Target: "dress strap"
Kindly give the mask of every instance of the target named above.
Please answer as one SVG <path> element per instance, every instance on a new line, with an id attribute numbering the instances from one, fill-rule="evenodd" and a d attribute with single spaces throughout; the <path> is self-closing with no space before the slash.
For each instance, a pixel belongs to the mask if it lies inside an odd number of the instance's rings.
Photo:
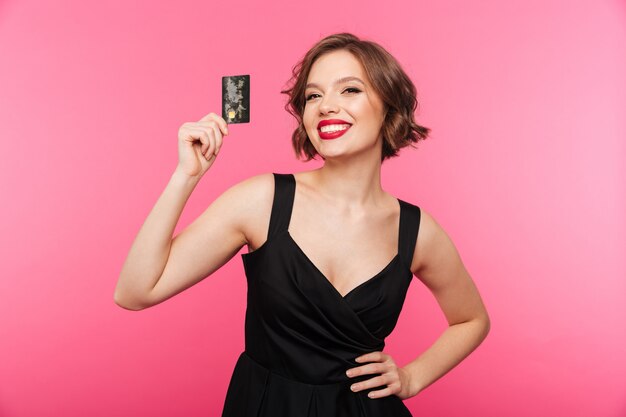
<path id="1" fill-rule="evenodd" d="M 406 266 L 410 268 L 412 262 L 420 224 L 421 212 L 420 207 L 399 199 L 401 206 L 399 237 L 399 253 Z"/>
<path id="2" fill-rule="evenodd" d="M 295 179 L 293 174 L 289 174 L 273 173 L 275 182 L 273 202 L 269 226 L 268 236 L 268 240 L 278 234 L 288 229 L 293 203 L 295 191 Z"/>

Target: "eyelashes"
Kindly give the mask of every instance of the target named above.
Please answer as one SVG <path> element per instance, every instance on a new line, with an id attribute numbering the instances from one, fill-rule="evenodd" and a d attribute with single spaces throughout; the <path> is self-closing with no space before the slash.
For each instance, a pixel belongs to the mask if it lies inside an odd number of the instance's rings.
<path id="1" fill-rule="evenodd" d="M 350 87 L 345 89 L 344 92 L 351 92 L 358 93 L 362 91 L 359 89 Z M 314 96 L 319 95 L 315 93 L 313 93 L 306 96 L 306 100 L 307 102 L 311 100 L 313 97 Z"/>

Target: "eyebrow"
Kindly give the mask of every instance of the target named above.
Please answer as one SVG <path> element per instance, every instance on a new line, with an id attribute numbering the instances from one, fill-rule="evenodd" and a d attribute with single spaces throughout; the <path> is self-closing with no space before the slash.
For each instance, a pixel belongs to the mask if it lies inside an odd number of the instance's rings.
<path id="1" fill-rule="evenodd" d="M 365 87 L 365 83 L 362 80 L 357 77 L 353 76 L 348 76 L 336 80 L 333 84 L 334 85 L 340 84 L 343 83 L 350 81 L 357 81 L 364 85 Z M 311 88 L 315 87 L 316 88 L 320 88 L 318 84 L 314 83 L 307 83 L 305 87 L 305 89 L 307 88 Z"/>

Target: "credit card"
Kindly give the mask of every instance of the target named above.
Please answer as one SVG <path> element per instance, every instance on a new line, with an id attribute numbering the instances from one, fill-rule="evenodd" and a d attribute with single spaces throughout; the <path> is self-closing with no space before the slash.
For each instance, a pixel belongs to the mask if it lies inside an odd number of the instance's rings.
<path id="1" fill-rule="evenodd" d="M 222 77 L 222 118 L 228 123 L 248 123 L 250 114 L 250 75 L 237 75 L 235 76 L 226 76 Z"/>

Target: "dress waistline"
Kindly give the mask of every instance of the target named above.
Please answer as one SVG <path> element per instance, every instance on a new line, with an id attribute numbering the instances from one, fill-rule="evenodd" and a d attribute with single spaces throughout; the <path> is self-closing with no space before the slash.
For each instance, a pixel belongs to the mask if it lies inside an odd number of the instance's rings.
<path id="1" fill-rule="evenodd" d="M 311 388 L 322 389 L 326 388 L 335 390 L 344 386 L 348 386 L 365 379 L 371 378 L 374 375 L 365 375 L 360 378 L 356 377 L 344 381 L 322 384 L 316 384 L 308 383 L 296 380 L 277 373 L 261 364 L 251 356 L 246 350 L 241 353 L 241 358 L 248 362 L 250 366 L 256 369 L 256 371 L 265 374 L 272 379 L 280 381 L 286 384 L 293 384 L 302 386 L 304 388 Z"/>
<path id="2" fill-rule="evenodd" d="M 279 374 L 256 361 L 244 350 L 239 356 L 228 388 L 222 417 L 383 417 L 410 417 L 411 413 L 396 395 L 373 399 L 367 398 L 367 392 L 381 388 L 379 387 L 354 392 L 350 390 L 350 385 L 358 380 L 370 378 L 374 375 L 363 375 L 343 381 L 324 384 L 311 384 L 295 380 Z"/>

